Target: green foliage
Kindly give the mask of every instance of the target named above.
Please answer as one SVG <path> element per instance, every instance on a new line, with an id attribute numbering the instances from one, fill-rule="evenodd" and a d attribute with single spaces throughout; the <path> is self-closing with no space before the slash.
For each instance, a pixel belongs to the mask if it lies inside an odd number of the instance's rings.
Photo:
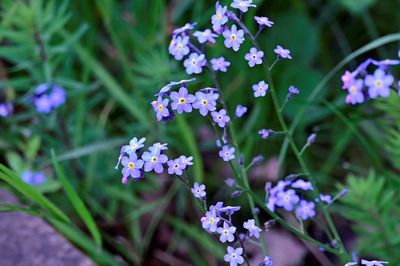
<path id="1" fill-rule="evenodd" d="M 146 136 L 149 142 L 156 141 L 168 142 L 170 151 L 195 157 L 188 179 L 204 182 L 207 186 L 208 200 L 213 203 L 226 193 L 221 184 L 228 174 L 216 158 L 217 150 L 202 117 L 181 116 L 167 126 L 156 123 L 149 103 L 154 99 L 154 93 L 167 82 L 187 78 L 181 63 L 170 59 L 167 48 L 172 28 L 196 21 L 201 29 L 207 25 L 214 10 L 214 1 L 150 1 L 146 0 L 124 1 L 98 0 L 91 1 L 23 0 L 2 0 L 0 4 L 0 93 L 16 105 L 16 114 L 0 121 L 0 160 L 10 167 L 0 166 L 1 187 L 14 190 L 24 203 L 24 207 L 1 203 L 0 211 L 19 211 L 43 217 L 99 265 L 144 265 L 152 263 L 161 250 L 170 257 L 183 257 L 195 265 L 217 264 L 225 252 L 224 248 L 199 226 L 200 213 L 178 182 L 152 176 L 128 186 L 120 185 L 120 173 L 113 169 L 121 146 L 134 136 Z M 339 1 L 344 10 L 331 1 L 290 1 L 253 1 L 259 6 L 243 16 L 251 31 L 256 32 L 253 15 L 266 15 L 276 23 L 257 37 L 268 61 L 274 60 L 272 49 L 278 44 L 290 49 L 295 57 L 292 61 L 281 61 L 273 69 L 279 99 L 283 102 L 289 85 L 295 85 L 302 91 L 299 96 L 285 107 L 284 116 L 293 120 L 295 142 L 302 143 L 315 125 L 320 128 L 318 140 L 304 155 L 312 170 L 321 175 L 320 184 L 323 191 L 331 191 L 333 187 L 332 176 L 345 176 L 340 164 L 351 159 L 351 163 L 372 166 L 382 178 L 372 175 L 366 179 L 349 177 L 350 194 L 337 209 L 353 224 L 354 231 L 360 235 L 358 250 L 365 255 L 398 260 L 391 247 L 398 248 L 398 198 L 393 188 L 398 178 L 394 169 L 385 165 L 400 167 L 400 115 L 397 96 L 377 104 L 378 110 L 386 115 L 383 119 L 360 108 L 347 108 L 343 103 L 343 92 L 339 88 L 339 75 L 344 67 L 367 56 L 375 56 L 374 50 L 400 39 L 399 33 L 370 40 L 366 32 L 371 25 L 362 26 L 358 16 L 350 17 L 345 10 L 362 15 L 375 1 Z M 256 154 L 275 157 L 282 149 L 281 158 L 286 158 L 279 177 L 300 170 L 291 153 L 287 154 L 280 135 L 262 142 L 255 132 L 266 127 L 279 130 L 279 125 L 273 113 L 269 97 L 258 99 L 255 105 L 250 85 L 266 78 L 259 68 L 250 69 L 243 59 L 251 44 L 247 40 L 236 54 L 226 50 L 220 40 L 209 53 L 214 57 L 224 56 L 232 63 L 228 73 L 218 73 L 230 111 L 240 104 L 250 107 L 245 119 L 235 119 L 234 124 L 246 163 Z M 47 117 L 36 113 L 29 99 L 38 84 L 50 81 L 63 86 L 67 92 L 67 104 Z M 371 17 L 377 21 L 377 32 L 398 32 L 397 24 L 385 22 L 394 20 L 398 14 L 396 6 L 389 9 L 377 2 Z M 24 170 L 44 170 L 49 179 L 43 186 L 31 187 L 18 178 Z M 263 180 L 251 180 L 252 198 L 263 208 L 264 185 Z M 211 87 L 211 80 L 205 73 L 192 83 L 194 88 Z M 230 200 L 229 204 L 241 205 L 244 213 L 249 212 L 244 197 Z M 264 208 L 262 220 L 272 218 Z M 372 123 L 377 126 L 373 134 L 368 131 Z M 286 230 L 296 230 L 290 224 Z M 385 235 L 395 236 L 386 241 Z M 243 187 L 242 180 L 237 183 Z M 308 242 L 312 236 L 306 236 Z"/>
<path id="2" fill-rule="evenodd" d="M 362 13 L 367 9 L 371 7 L 375 4 L 376 0 L 339 0 L 340 4 L 347 10 L 350 12 L 357 14 L 361 14 Z"/>
<path id="3" fill-rule="evenodd" d="M 347 184 L 338 186 L 340 190 L 345 188 L 349 189 L 348 195 L 340 200 L 340 205 L 336 207 L 336 211 L 340 212 L 346 218 L 354 223 L 352 227 L 357 236 L 357 249 L 361 257 L 369 255 L 379 258 L 390 258 L 391 263 L 396 264 L 400 262 L 400 257 L 398 251 L 400 244 L 398 221 L 400 206 L 400 198 L 395 188 L 391 187 L 384 176 L 377 176 L 374 171 L 371 171 L 368 177 L 364 178 L 350 175 L 347 179 Z"/>

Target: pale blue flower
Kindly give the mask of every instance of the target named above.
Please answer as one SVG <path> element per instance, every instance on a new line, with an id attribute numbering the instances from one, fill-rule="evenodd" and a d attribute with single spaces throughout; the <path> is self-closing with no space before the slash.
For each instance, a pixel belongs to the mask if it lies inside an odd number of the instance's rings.
<path id="1" fill-rule="evenodd" d="M 230 263 L 230 266 L 237 266 L 238 264 L 240 265 L 244 263 L 244 258 L 241 256 L 243 252 L 243 249 L 241 248 L 236 248 L 229 246 L 227 248 L 227 253 L 224 257 L 224 259 L 225 261 Z"/>
<path id="2" fill-rule="evenodd" d="M 238 51 L 240 47 L 240 46 L 244 41 L 244 31 L 240 29 L 241 30 L 237 30 L 237 26 L 236 25 L 232 25 L 230 30 L 228 29 L 226 29 L 223 33 L 224 38 L 225 38 L 224 44 L 227 48 L 231 48 L 235 51 Z"/>
<path id="3" fill-rule="evenodd" d="M 202 72 L 202 66 L 203 68 L 206 64 L 205 55 L 203 54 L 191 53 L 188 58 L 184 61 L 184 65 L 186 69 L 186 73 L 190 75 L 191 74 L 198 74 Z"/>
<path id="4" fill-rule="evenodd" d="M 248 221 L 244 222 L 243 227 L 248 230 L 250 238 L 252 236 L 254 236 L 255 238 L 259 238 L 260 232 L 262 232 L 262 230 L 258 227 L 256 226 L 255 221 L 254 219 L 249 219 Z"/>
<path id="5" fill-rule="evenodd" d="M 235 241 L 234 240 L 234 234 L 236 231 L 236 227 L 232 226 L 231 227 L 228 223 L 224 222 L 222 227 L 217 228 L 217 233 L 220 234 L 220 238 L 219 238 L 222 243 L 225 243 L 226 241 L 231 242 Z"/>

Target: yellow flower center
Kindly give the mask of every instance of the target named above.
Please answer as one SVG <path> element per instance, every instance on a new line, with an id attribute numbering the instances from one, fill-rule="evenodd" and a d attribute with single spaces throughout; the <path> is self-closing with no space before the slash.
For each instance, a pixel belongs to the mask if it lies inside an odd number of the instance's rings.
<path id="1" fill-rule="evenodd" d="M 133 169 L 135 168 L 135 164 L 132 162 L 131 161 L 128 165 L 128 168 Z"/>
<path id="2" fill-rule="evenodd" d="M 214 222 L 214 218 L 211 217 L 209 220 L 210 224 L 213 224 Z"/>
<path id="3" fill-rule="evenodd" d="M 353 86 L 350 88 L 350 92 L 353 94 L 355 94 L 357 90 L 355 86 Z"/>
<path id="4" fill-rule="evenodd" d="M 178 46 L 178 49 L 182 49 L 183 47 L 180 43 Z"/>
<path id="5" fill-rule="evenodd" d="M 289 196 L 285 196 L 284 199 L 285 201 L 289 201 L 290 197 Z"/>
<path id="6" fill-rule="evenodd" d="M 217 20 L 220 20 L 222 18 L 222 14 L 220 13 L 218 13 L 217 16 Z"/>
<path id="7" fill-rule="evenodd" d="M 375 83 L 375 84 L 377 87 L 381 87 L 383 83 L 382 82 L 381 80 L 377 80 Z"/>
<path id="8" fill-rule="evenodd" d="M 158 159 L 157 158 L 157 157 L 153 157 L 152 156 L 151 161 L 155 163 L 155 161 L 156 163 Z"/>
<path id="9" fill-rule="evenodd" d="M 158 110 L 161 111 L 164 109 L 164 106 L 161 104 L 158 105 Z"/>
<path id="10" fill-rule="evenodd" d="M 231 40 L 235 40 L 236 39 L 236 35 L 234 34 L 231 35 Z"/>

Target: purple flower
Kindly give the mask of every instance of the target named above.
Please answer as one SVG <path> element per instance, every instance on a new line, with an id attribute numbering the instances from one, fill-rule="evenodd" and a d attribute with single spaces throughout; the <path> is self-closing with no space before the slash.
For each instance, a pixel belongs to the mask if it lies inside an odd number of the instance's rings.
<path id="1" fill-rule="evenodd" d="M 230 66 L 230 62 L 225 60 L 224 57 L 218 57 L 220 58 L 215 58 L 211 59 L 211 62 L 213 70 L 217 71 L 226 72 L 228 67 Z"/>
<path id="2" fill-rule="evenodd" d="M 252 236 L 254 236 L 255 238 L 259 238 L 259 234 L 263 231 L 258 227 L 256 226 L 255 221 L 254 219 L 249 219 L 248 221 L 244 222 L 243 227 L 248 230 L 250 238 Z"/>
<path id="3" fill-rule="evenodd" d="M 242 256 L 243 250 L 242 248 L 236 248 L 236 249 L 230 246 L 228 246 L 227 249 L 227 254 L 223 256 L 225 261 L 230 263 L 230 266 L 236 266 L 244 263 L 244 260 Z"/>
<path id="4" fill-rule="evenodd" d="M 379 69 L 376 69 L 373 75 L 367 75 L 365 79 L 365 85 L 369 87 L 368 93 L 370 98 L 375 98 L 379 96 L 387 98 L 390 94 L 390 86 L 393 84 L 394 80 L 393 76 L 389 74 L 387 76 L 385 73 L 382 69 L 378 68 Z"/>
<path id="5" fill-rule="evenodd" d="M 364 94 L 362 93 L 363 81 L 364 80 L 359 79 L 355 79 L 351 84 L 348 89 L 349 93 L 346 97 L 346 103 L 349 104 L 353 104 L 353 105 L 362 103 L 363 101 L 364 103 Z"/>
<path id="6" fill-rule="evenodd" d="M 212 19 L 213 30 L 217 32 L 220 30 L 223 25 L 227 23 L 228 19 L 228 18 L 226 15 L 227 8 L 226 6 L 222 7 L 217 0 L 216 5 L 216 13 L 212 16 L 211 21 Z"/>
<path id="7" fill-rule="evenodd" d="M 124 178 L 125 177 L 140 178 L 142 174 L 140 170 L 143 166 L 144 162 L 140 159 L 138 159 L 136 153 L 132 152 L 133 153 L 130 153 L 129 157 L 123 157 L 121 162 L 124 167 L 122 170 L 122 174 Z"/>
<path id="8" fill-rule="evenodd" d="M 182 163 L 180 159 L 178 158 L 179 159 L 170 160 L 167 162 L 168 166 L 168 174 L 173 175 L 171 174 L 180 175 L 178 176 L 182 175 L 184 168 L 185 170 L 185 165 L 183 164 Z"/>
<path id="9" fill-rule="evenodd" d="M 276 204 L 277 206 L 282 207 L 287 211 L 292 211 L 295 204 L 299 202 L 299 198 L 296 193 L 293 189 L 290 189 L 286 191 L 282 191 L 278 192 L 277 196 L 277 200 Z"/>
<path id="10" fill-rule="evenodd" d="M 298 219 L 304 220 L 304 221 L 315 216 L 316 214 L 315 210 L 315 206 L 314 202 L 308 202 L 304 200 L 301 200 L 295 212 Z"/>
<path id="11" fill-rule="evenodd" d="M 354 78 L 353 75 L 353 73 L 349 71 L 346 71 L 344 75 L 342 75 L 341 79 L 343 83 L 342 89 L 348 89 L 352 83 Z"/>
<path id="12" fill-rule="evenodd" d="M 204 198 L 206 195 L 205 189 L 205 185 L 203 184 L 199 184 L 196 182 L 195 181 L 193 188 L 191 188 L 191 192 L 193 193 L 194 197 L 195 197 L 199 199 L 204 199 Z"/>
<path id="13" fill-rule="evenodd" d="M 229 161 L 234 159 L 235 157 L 235 148 L 227 145 L 226 145 L 224 146 L 223 146 L 221 151 L 219 152 L 219 156 L 225 161 Z"/>
<path id="14" fill-rule="evenodd" d="M 46 182 L 46 177 L 43 172 L 38 172 L 26 171 L 22 173 L 21 178 L 27 184 L 35 186 L 40 185 Z"/>
<path id="15" fill-rule="evenodd" d="M 0 116 L 2 117 L 6 117 L 10 115 L 12 113 L 13 109 L 13 105 L 10 103 L 0 103 Z"/>
<path id="16" fill-rule="evenodd" d="M 206 211 L 206 216 L 201 219 L 202 221 L 202 225 L 203 229 L 205 229 L 210 232 L 216 232 L 217 230 L 217 225 L 220 220 L 220 218 L 216 216 L 216 212 L 214 211 L 208 211 L 207 213 Z"/>
<path id="17" fill-rule="evenodd" d="M 331 204 L 333 201 L 332 202 L 332 197 L 330 195 L 320 194 L 320 199 L 327 204 Z M 314 201 L 318 202 L 318 198 Z"/>
<path id="18" fill-rule="evenodd" d="M 53 86 L 52 90 L 49 95 L 50 101 L 52 105 L 52 108 L 57 108 L 64 104 L 66 100 L 66 97 L 65 92 L 63 88 L 57 86 Z"/>
<path id="19" fill-rule="evenodd" d="M 160 121 L 165 117 L 168 117 L 170 114 L 168 107 L 168 105 L 169 99 L 163 99 L 160 97 L 158 97 L 157 101 L 153 101 L 152 104 L 153 108 L 156 113 L 157 120 Z"/>
<path id="20" fill-rule="evenodd" d="M 273 27 L 271 26 L 275 23 L 274 22 L 270 21 L 268 17 L 264 17 L 254 16 L 254 18 L 261 28 L 262 27 Z"/>
<path id="21" fill-rule="evenodd" d="M 184 65 L 186 69 L 186 73 L 190 75 L 191 74 L 196 73 L 194 74 L 198 74 L 202 72 L 202 67 L 206 65 L 205 55 L 203 54 L 198 55 L 197 53 L 191 53 L 188 58 L 184 61 Z"/>
<path id="22" fill-rule="evenodd" d="M 126 145 L 122 147 L 123 151 L 127 153 L 128 154 L 134 153 L 135 152 L 141 148 L 144 147 L 144 143 L 146 140 L 146 138 L 142 138 L 138 140 L 136 137 L 135 137 L 130 140 L 129 145 Z"/>
<path id="23" fill-rule="evenodd" d="M 273 261 L 271 257 L 267 256 L 266 256 L 263 261 L 260 265 L 261 266 L 273 266 Z"/>
<path id="24" fill-rule="evenodd" d="M 291 85 L 288 89 L 288 93 L 286 97 L 286 101 L 288 101 L 294 96 L 299 94 L 299 89 L 298 89 L 295 87 Z"/>
<path id="25" fill-rule="evenodd" d="M 221 234 L 219 240 L 223 243 L 227 242 L 225 241 L 232 242 L 234 241 L 234 234 L 236 231 L 236 227 L 232 226 L 229 226 L 229 224 L 225 222 L 224 222 L 222 227 L 217 228 L 217 233 Z"/>
<path id="26" fill-rule="evenodd" d="M 231 3 L 231 7 L 236 8 L 234 9 L 239 9 L 240 11 L 244 13 L 247 12 L 249 7 L 255 7 L 257 6 L 251 3 L 254 1 L 250 0 L 235 0 Z"/>
<path id="27" fill-rule="evenodd" d="M 41 113 L 50 113 L 52 109 L 52 106 L 50 97 L 47 95 L 41 95 L 40 97 L 35 99 L 34 102 L 35 106 L 37 111 Z"/>
<path id="28" fill-rule="evenodd" d="M 226 110 L 224 109 L 219 110 L 221 111 L 213 111 L 211 114 L 214 122 L 218 124 L 218 126 L 222 128 L 226 127 L 230 120 L 230 118 L 227 114 Z"/>
<path id="29" fill-rule="evenodd" d="M 261 81 L 257 84 L 255 84 L 252 86 L 254 93 L 254 97 L 261 97 L 265 96 L 267 91 L 269 87 L 269 85 L 264 82 L 266 81 Z"/>
<path id="30" fill-rule="evenodd" d="M 196 92 L 195 97 L 196 95 L 196 100 L 193 104 L 193 108 L 198 109 L 199 111 L 202 116 L 206 116 L 207 115 L 209 111 L 215 111 L 216 109 L 216 101 L 219 97 L 219 94 L 214 93 L 212 92 L 206 93 L 200 92 Z"/>
<path id="31" fill-rule="evenodd" d="M 210 29 L 206 29 L 205 31 L 197 31 L 193 33 L 193 36 L 197 37 L 198 41 L 198 42 L 202 44 L 207 42 L 214 43 L 216 42 L 215 38 L 219 36 L 218 35 L 214 33 L 212 33 Z"/>
<path id="32" fill-rule="evenodd" d="M 311 182 L 303 180 L 304 179 L 299 179 L 294 182 L 293 182 L 291 186 L 294 188 L 296 188 L 301 189 L 306 191 L 309 190 L 313 190 L 313 186 L 312 186 Z"/>
<path id="33" fill-rule="evenodd" d="M 189 41 L 189 37 L 187 36 L 176 36 L 178 37 L 174 37 L 171 41 L 172 45 L 170 49 L 169 50 L 170 54 L 173 55 L 176 60 L 180 60 L 190 52 L 190 50 L 188 46 Z"/>
<path id="34" fill-rule="evenodd" d="M 194 28 L 197 24 L 196 22 L 192 23 L 187 23 L 182 27 L 178 28 L 173 31 L 173 35 L 177 35 L 182 33 L 186 33 Z"/>
<path id="35" fill-rule="evenodd" d="M 232 48 L 234 51 L 238 51 L 240 47 L 244 40 L 244 31 L 240 29 L 238 31 L 236 25 L 232 25 L 231 28 L 231 30 L 227 29 L 223 32 L 223 35 L 225 39 L 224 41 L 224 45 L 228 48 Z"/>
<path id="36" fill-rule="evenodd" d="M 194 103 L 196 99 L 195 95 L 189 94 L 188 95 L 188 91 L 185 87 L 181 87 L 178 92 L 175 91 L 171 92 L 170 96 L 172 100 L 171 106 L 173 110 L 177 110 L 178 113 L 189 112 L 193 111 L 192 110 L 192 103 Z"/>
<path id="37" fill-rule="evenodd" d="M 150 152 L 147 151 L 143 153 L 142 158 L 145 162 L 144 169 L 145 172 L 149 172 L 153 170 L 158 174 L 163 172 L 163 164 L 164 164 L 168 161 L 168 157 L 165 155 L 160 153 L 160 151 Z"/>
<path id="38" fill-rule="evenodd" d="M 275 134 L 275 131 L 274 131 L 270 129 L 262 129 L 258 131 L 258 133 L 261 137 L 262 139 L 266 139 Z"/>
<path id="39" fill-rule="evenodd" d="M 54 85 L 50 83 L 44 83 L 36 87 L 34 95 L 32 98 L 37 111 L 43 113 L 50 113 L 52 110 L 57 108 L 64 104 L 66 98 L 64 89 L 58 86 Z"/>
<path id="40" fill-rule="evenodd" d="M 282 47 L 278 45 L 274 50 L 274 51 L 278 56 L 278 58 L 283 58 L 292 59 L 291 55 L 290 54 L 290 50 L 286 49 L 285 49 Z"/>
<path id="41" fill-rule="evenodd" d="M 264 55 L 264 53 L 263 51 L 259 51 L 254 47 L 252 47 L 249 52 L 245 55 L 245 59 L 247 60 L 250 67 L 254 67 L 257 64 L 262 64 L 262 59 Z"/>
<path id="42" fill-rule="evenodd" d="M 241 105 L 237 105 L 235 112 L 236 117 L 241 118 L 247 111 L 247 107 Z"/>
<path id="43" fill-rule="evenodd" d="M 267 208 L 272 211 L 275 211 L 275 207 L 277 199 L 276 196 L 270 195 L 268 198 L 266 205 Z"/>
<path id="44" fill-rule="evenodd" d="M 193 157 L 191 156 L 187 157 L 183 155 L 182 154 L 179 158 L 179 159 L 181 162 L 181 163 L 184 167 L 185 170 L 187 166 L 193 165 L 193 161 L 192 163 Z"/>

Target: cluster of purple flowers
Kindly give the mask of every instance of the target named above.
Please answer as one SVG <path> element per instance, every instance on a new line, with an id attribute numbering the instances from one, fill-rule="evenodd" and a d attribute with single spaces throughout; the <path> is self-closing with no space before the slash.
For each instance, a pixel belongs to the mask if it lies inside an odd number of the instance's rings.
<path id="1" fill-rule="evenodd" d="M 219 202 L 216 204 L 210 206 L 204 215 L 200 220 L 203 228 L 209 233 L 218 235 L 221 243 L 233 243 L 228 245 L 226 254 L 223 259 L 231 265 L 239 265 L 244 263 L 243 252 L 243 248 L 234 248 L 240 243 L 241 245 L 251 237 L 258 239 L 262 230 L 262 229 L 257 226 L 254 219 L 249 219 L 242 224 L 246 232 L 245 234 L 238 234 L 238 228 L 232 224 L 232 215 L 240 210 L 240 206 L 224 206 L 223 202 Z M 195 198 L 199 199 L 206 205 L 205 195 L 206 197 L 205 186 L 195 183 L 191 190 Z M 268 256 L 263 261 L 271 264 L 265 264 L 266 265 L 272 265 L 272 261 Z"/>
<path id="2" fill-rule="evenodd" d="M 196 108 L 202 116 L 206 116 L 210 112 L 212 112 L 212 116 L 219 120 L 214 121 L 222 127 L 224 127 L 230 120 L 226 113 L 226 110 L 222 109 L 218 112 L 214 112 L 217 108 L 217 102 L 219 95 L 216 88 L 205 88 L 195 93 L 194 95 L 189 93 L 187 83 L 196 79 L 189 80 L 182 80 L 178 82 L 170 82 L 168 85 L 164 86 L 156 96 L 158 96 L 157 100 L 153 101 L 152 104 L 154 110 L 158 121 L 169 121 L 173 119 L 176 111 L 178 114 L 187 113 L 191 113 Z M 172 88 L 177 85 L 181 86 L 178 91 L 171 91 Z"/>
<path id="3" fill-rule="evenodd" d="M 114 168 L 118 170 L 120 162 L 123 166 L 122 171 L 122 183 L 126 184 L 131 177 L 134 180 L 143 178 L 144 172 L 151 172 L 153 171 L 158 174 L 163 172 L 166 165 L 168 174 L 182 175 L 188 166 L 193 165 L 193 157 L 180 156 L 179 158 L 169 160 L 167 156 L 163 152 L 168 149 L 167 144 L 155 143 L 140 155 L 146 139 L 144 138 L 139 139 L 135 137 L 130 140 L 129 144 L 122 146 L 116 167 Z"/>
<path id="4" fill-rule="evenodd" d="M 49 113 L 53 110 L 58 108 L 64 104 L 66 100 L 66 96 L 65 91 L 62 87 L 49 83 L 44 83 L 36 87 L 32 100 L 35 106 L 37 111 L 41 113 Z"/>
<path id="5" fill-rule="evenodd" d="M 343 83 L 342 89 L 347 90 L 348 94 L 346 97 L 346 103 L 354 105 L 363 103 L 367 99 L 374 99 L 380 97 L 386 98 L 389 97 L 391 89 L 400 95 L 399 85 L 400 87 L 400 81 L 397 81 L 397 89 L 395 84 L 396 84 L 394 77 L 390 72 L 392 66 L 400 64 L 400 60 L 394 60 L 390 59 L 379 61 L 368 59 L 361 64 L 353 72 L 347 71 L 345 73 L 341 78 Z M 369 67 L 372 66 L 377 67 L 373 72 L 369 72 Z"/>
<path id="6" fill-rule="evenodd" d="M 46 182 L 46 177 L 44 173 L 42 172 L 40 172 L 26 171 L 22 173 L 21 178 L 25 183 L 35 186 L 40 185 Z"/>
<path id="7" fill-rule="evenodd" d="M 294 181 L 290 180 L 283 180 L 279 181 L 274 187 L 266 187 L 267 196 L 266 205 L 271 211 L 275 211 L 276 207 L 282 208 L 289 212 L 294 210 L 297 218 L 304 221 L 315 216 L 316 215 L 315 206 L 315 202 L 319 201 L 319 199 L 315 199 L 314 201 L 308 201 L 301 198 L 302 196 L 301 192 L 312 191 L 313 189 L 311 182 L 302 179 L 298 179 Z M 320 199 L 324 202 L 328 204 L 332 202 L 331 196 L 321 194 Z"/>
<path id="8" fill-rule="evenodd" d="M 202 73 L 204 67 L 207 67 L 214 71 L 226 72 L 231 63 L 223 57 L 209 59 L 207 59 L 203 49 L 199 49 L 193 41 L 195 38 L 200 45 L 212 44 L 216 43 L 216 39 L 221 36 L 224 38 L 224 43 L 225 47 L 233 49 L 234 52 L 238 51 L 245 40 L 246 29 L 242 29 L 239 24 L 240 20 L 236 14 L 232 11 L 228 10 L 228 6 L 222 6 L 217 0 L 215 8 L 215 13 L 211 18 L 212 29 L 198 30 L 191 34 L 191 32 L 198 23 L 187 23 L 184 26 L 173 31 L 172 39 L 169 45 L 169 52 L 176 60 L 180 61 L 187 56 L 183 63 L 188 74 L 198 74 Z M 259 51 L 256 47 L 252 47 L 249 52 L 244 56 L 251 68 L 261 63 L 265 52 Z M 230 6 L 234 9 L 239 9 L 241 14 L 246 13 L 250 7 L 256 7 L 251 0 L 234 0 Z M 271 27 L 274 23 L 266 17 L 255 16 L 254 18 L 258 25 L 260 30 Z M 279 58 L 291 58 L 289 50 L 285 49 L 278 45 L 275 51 Z M 232 26 L 227 24 L 232 21 Z"/>

